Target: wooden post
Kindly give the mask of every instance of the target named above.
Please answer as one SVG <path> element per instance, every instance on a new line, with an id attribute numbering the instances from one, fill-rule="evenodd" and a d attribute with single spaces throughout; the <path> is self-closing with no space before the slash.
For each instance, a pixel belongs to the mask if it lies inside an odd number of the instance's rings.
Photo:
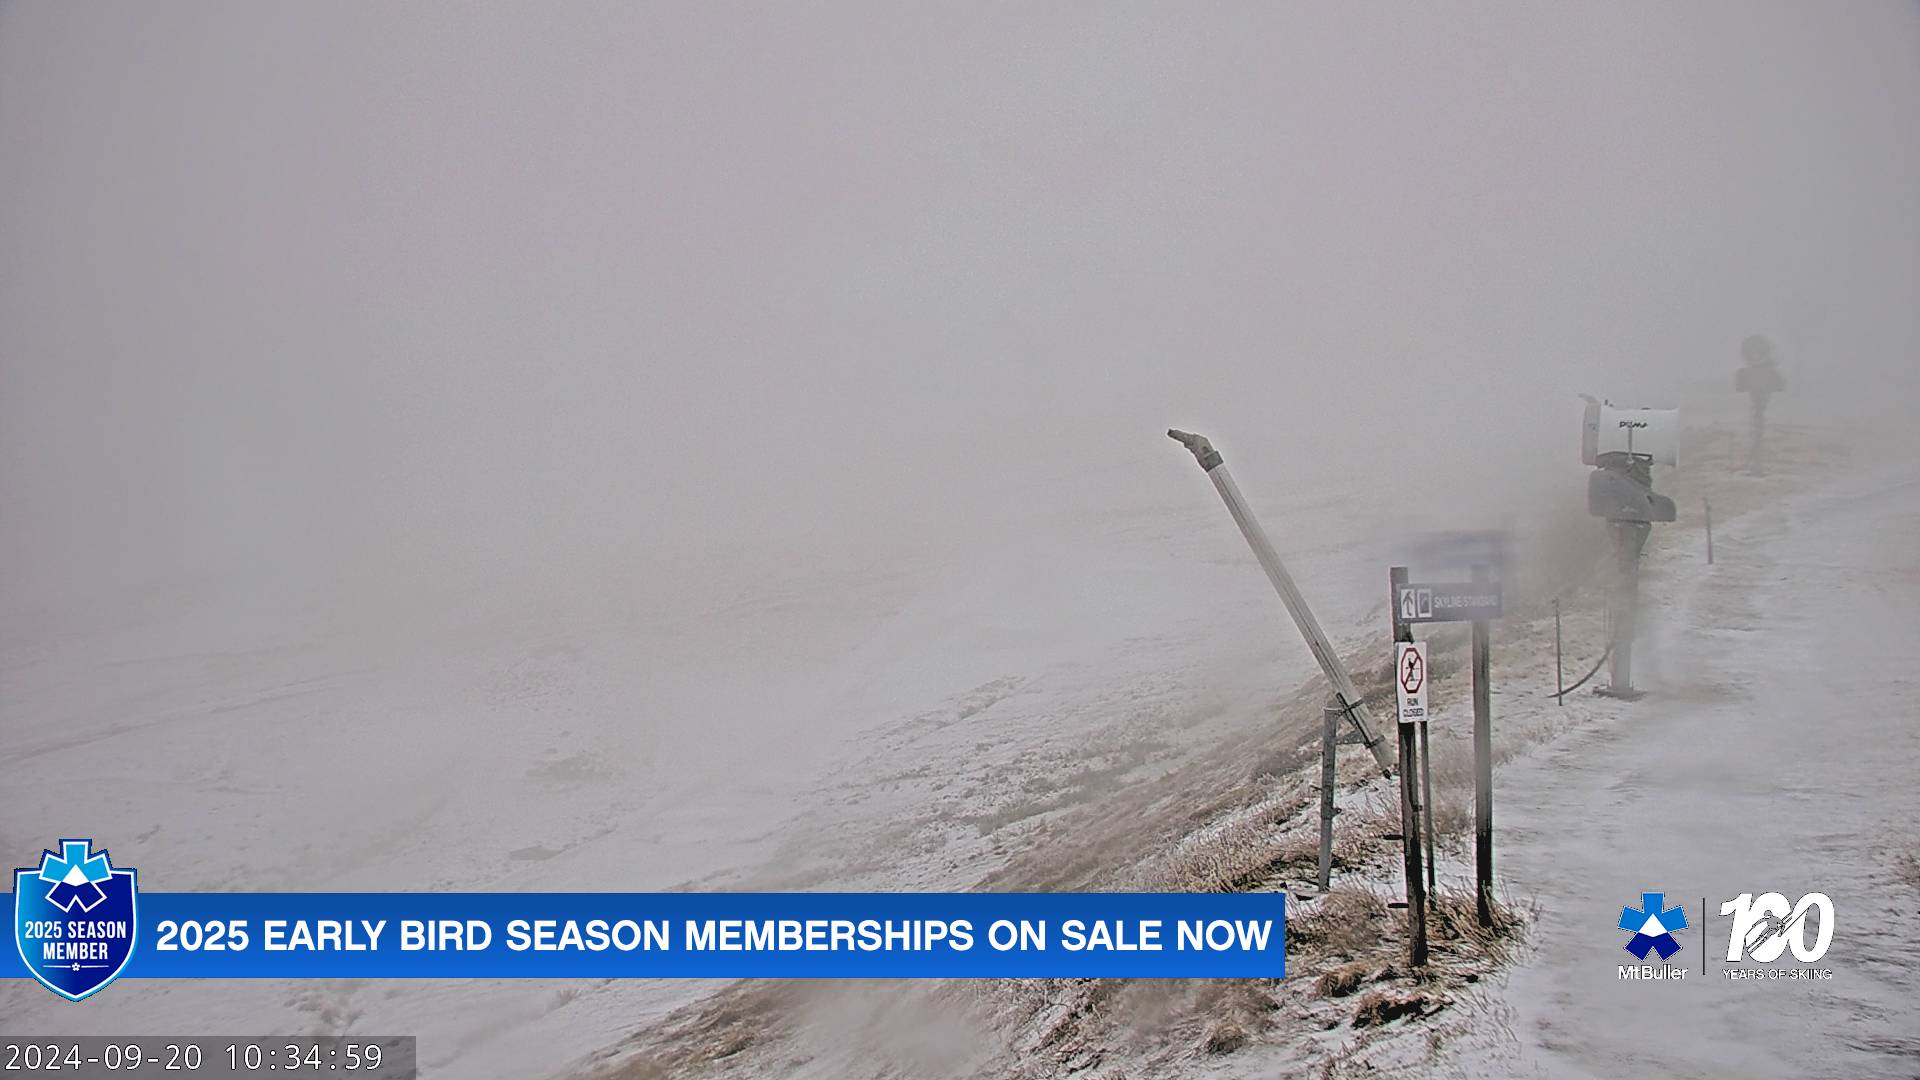
<path id="1" fill-rule="evenodd" d="M 1421 822 L 1416 745 L 1412 724 L 1397 722 L 1402 822 L 1403 864 L 1409 920 L 1409 962 L 1412 967 L 1425 966 L 1428 956 L 1426 913 L 1427 891 L 1422 866 Z M 1395 641 L 1412 641 L 1411 628 L 1400 621 L 1399 613 L 1399 592 L 1408 579 L 1406 567 L 1393 567 L 1390 571 L 1390 603 Z"/>
<path id="2" fill-rule="evenodd" d="M 1493 926 L 1491 903 L 1493 871 L 1492 825 L 1492 758 L 1490 704 L 1490 627 L 1487 619 L 1475 619 L 1472 625 L 1472 687 L 1474 718 L 1476 873 L 1476 912 L 1481 927 Z M 1482 582 L 1488 579 L 1489 569 L 1484 564 L 1473 567 L 1473 581 Z"/>
<path id="3" fill-rule="evenodd" d="M 1556 596 L 1553 600 L 1555 635 L 1556 685 L 1556 705 L 1564 707 L 1564 680 L 1562 654 L 1562 622 L 1560 597 Z"/>
<path id="4" fill-rule="evenodd" d="M 1714 554 L 1712 533 L 1711 501 L 1703 496 L 1704 520 L 1705 524 L 1707 563 L 1712 566 L 1714 562 Z"/>
<path id="5" fill-rule="evenodd" d="M 1416 746 L 1411 724 L 1399 724 L 1399 749 L 1401 756 L 1401 791 L 1403 826 L 1403 851 L 1410 933 L 1409 964 L 1416 967 L 1427 964 L 1428 949 L 1426 921 L 1426 889 L 1421 864 L 1420 814 L 1417 805 L 1417 787 L 1414 769 L 1408 767 L 1415 759 Z"/>
<path id="6" fill-rule="evenodd" d="M 1330 888 L 1331 865 L 1335 810 L 1336 756 L 1336 744 L 1340 719 L 1344 711 L 1336 696 L 1323 709 L 1323 737 L 1321 761 L 1320 822 L 1320 840 L 1318 874 L 1318 886 L 1323 896 Z"/>
<path id="7" fill-rule="evenodd" d="M 1435 831 L 1433 822 L 1434 804 L 1430 763 L 1430 722 L 1418 724 L 1421 784 L 1424 805 L 1422 814 L 1424 833 L 1427 887 L 1430 892 L 1437 890 L 1436 876 Z M 1431 680 L 1431 671 L 1427 677 Z"/>

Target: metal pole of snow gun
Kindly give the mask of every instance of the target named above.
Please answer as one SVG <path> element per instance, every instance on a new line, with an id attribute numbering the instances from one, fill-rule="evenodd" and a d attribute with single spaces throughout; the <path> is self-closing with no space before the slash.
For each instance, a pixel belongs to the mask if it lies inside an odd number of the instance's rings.
<path id="1" fill-rule="evenodd" d="M 1329 681 L 1342 709 L 1385 774 L 1391 775 L 1395 762 L 1395 752 L 1380 734 L 1349 675 L 1265 533 L 1253 515 L 1219 453 L 1204 436 L 1169 429 L 1168 436 L 1186 446 L 1212 482 Z"/>

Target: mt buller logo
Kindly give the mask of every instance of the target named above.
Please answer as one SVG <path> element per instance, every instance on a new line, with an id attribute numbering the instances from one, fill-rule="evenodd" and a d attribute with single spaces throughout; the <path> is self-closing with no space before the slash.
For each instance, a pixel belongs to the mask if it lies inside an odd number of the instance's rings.
<path id="1" fill-rule="evenodd" d="M 44 851 L 38 866 L 14 871 L 15 940 L 19 954 L 34 977 L 53 992 L 76 1002 L 104 988 L 120 975 L 133 953 L 136 933 L 136 870 L 113 867 L 106 851 L 93 851 L 91 839 L 62 839 L 60 852 Z"/>
<path id="2" fill-rule="evenodd" d="M 1683 907 L 1665 907 L 1663 892 L 1642 893 L 1641 908 L 1624 907 L 1617 927 L 1634 935 L 1623 947 L 1638 959 L 1645 960 L 1649 951 L 1656 951 L 1663 962 L 1682 948 L 1672 932 L 1688 926 Z"/>

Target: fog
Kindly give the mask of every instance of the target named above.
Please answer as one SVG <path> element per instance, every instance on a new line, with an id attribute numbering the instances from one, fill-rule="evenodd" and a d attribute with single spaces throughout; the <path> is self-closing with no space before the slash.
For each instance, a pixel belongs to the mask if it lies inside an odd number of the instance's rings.
<path id="1" fill-rule="evenodd" d="M 1218 516 L 1169 424 L 1209 433 L 1256 490 L 1313 490 L 1385 504 L 1415 474 L 1430 505 L 1467 492 L 1517 501 L 1535 480 L 1577 478 L 1577 392 L 1661 405 L 1691 382 L 1727 382 L 1745 334 L 1780 341 L 1798 402 L 1842 392 L 1886 408 L 1912 403 L 1920 327 L 1920 11 L 1907 4 L 1407 8 L 1225 5 L 1208 9 L 717 5 L 75 5 L 14 2 L 0 8 L 0 558 L 10 639 L 124 619 L 127 610 L 245 599 L 267 623 L 410 616 L 452 603 L 617 591 L 630 605 L 783 575 L 888 565 L 1067 564 L 1102 538 L 1085 511 L 1176 506 Z"/>
<path id="2" fill-rule="evenodd" d="M 1682 506 L 1648 555 L 1647 630 L 1645 706 L 1548 701 L 1544 600 L 1518 572 L 1500 637 L 1502 763 L 1522 730 L 1606 719 L 1599 761 L 1757 792 L 1787 763 L 1848 791 L 1842 812 L 1911 786 L 1869 773 L 1898 754 L 1799 761 L 1807 702 L 1864 724 L 1900 714 L 1884 660 L 1900 651 L 1920 375 L 1920 8 L 1910 4 L 1273 5 L 0 3 L 0 848 L 27 856 L 56 837 L 92 837 L 156 891 L 949 890 L 1136 880 L 1197 824 L 1286 769 L 1312 663 L 1207 481 L 1166 429 L 1200 431 L 1220 448 L 1338 650 L 1383 658 L 1385 572 L 1430 529 L 1525 529 L 1555 590 L 1600 561 L 1602 524 L 1585 514 L 1579 395 L 1683 409 L 1701 470 L 1654 477 Z M 0 1012 L 22 1030 L 405 1030 L 444 1076 L 561 1076 L 713 989 L 702 980 L 200 980 L 111 990 L 83 1011 L 17 978 L 0 981 Z M 1502 768 L 1552 797 L 1501 798 L 1549 837 L 1612 826 L 1618 784 L 1546 756 Z M 1726 821 L 1709 843 L 1631 844 L 1633 890 L 1664 879 L 1652 852 L 1734 865 L 1750 804 L 1682 790 L 1639 804 L 1648 821 Z M 1733 476 L 1746 416 L 1732 376 L 1749 334 L 1777 342 L 1787 387 L 1768 414 L 1781 443 L 1773 477 Z M 1566 676 L 1608 650 L 1597 586 L 1567 604 Z M 1580 894 L 1546 914 L 1615 902 L 1556 853 L 1548 880 Z M 1721 561 L 1695 567 L 1692 514 L 1712 495 Z M 818 1009 L 801 1035 L 859 1056 L 846 1019 Z M 1898 1015 L 1904 985 L 1867 1006 L 1826 994 L 1828 1016 Z M 1738 889 L 1828 885 L 1798 871 L 1713 879 Z M 1734 997 L 1723 1045 L 1769 1054 Z M 1607 910 L 1540 940 L 1594 944 Z M 1870 821 L 1800 816 L 1882 847 Z M 1717 762 L 1730 724 L 1766 753 Z M 1899 452 L 1888 478 L 1829 466 Z M 1161 1048 L 1202 1069 L 1228 1067 L 1179 1038 Z M 1896 910 L 1862 884 L 1843 911 Z M 1892 880 L 1860 857 L 1839 882 Z M 892 1042 L 928 1041 L 909 1007 Z M 1802 685 L 1794 657 L 1833 674 Z"/>

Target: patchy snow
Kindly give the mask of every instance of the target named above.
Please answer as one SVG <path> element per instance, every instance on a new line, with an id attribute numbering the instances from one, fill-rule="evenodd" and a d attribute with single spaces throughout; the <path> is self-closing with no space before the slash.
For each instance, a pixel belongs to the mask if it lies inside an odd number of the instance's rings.
<path id="1" fill-rule="evenodd" d="M 520 609 L 475 609 L 436 627 L 390 626 L 303 637 L 192 607 L 6 653 L 0 776 L 10 799 L 0 844 L 25 853 L 59 835 L 92 835 L 153 889 L 964 888 L 982 880 L 1055 812 L 1173 768 L 1283 701 L 1311 666 L 1231 524 L 1190 464 L 1172 460 L 1191 482 L 1180 505 L 1087 501 L 1049 524 L 1048 543 L 927 551 L 918 562 L 749 579 L 695 576 L 664 597 L 550 595 Z M 1537 908 L 1534 955 L 1492 994 L 1462 998 L 1426 1022 L 1315 1031 L 1311 1053 L 1386 1068 L 1550 1075 L 1615 1072 L 1617 1062 L 1717 1075 L 1729 1061 L 1769 1075 L 1841 1046 L 1856 1076 L 1894 1071 L 1911 1046 L 1913 891 L 1895 876 L 1914 797 L 1893 778 L 1914 756 L 1914 677 L 1898 661 L 1918 651 L 1920 484 L 1890 473 L 1764 505 L 1721 526 L 1711 569 L 1692 543 L 1657 542 L 1647 560 L 1640 680 L 1654 694 L 1632 705 L 1580 695 L 1551 707 L 1550 622 L 1503 623 L 1496 640 L 1495 722 L 1502 737 L 1538 744 L 1498 774 L 1499 869 L 1507 891 Z M 399 1031 L 419 1034 L 428 1076 L 551 1076 L 718 986 L 709 982 L 186 982 L 133 980 L 75 1010 L 27 981 L 0 985 L 0 1013 L 19 1031 Z M 1747 891 L 1830 892 L 1838 909 L 1831 984 L 1618 983 L 1620 905 L 1656 888 L 1697 903 Z M 1322 619 L 1343 649 L 1379 637 L 1393 520 L 1381 502 L 1343 502 L 1319 492 L 1260 509 Z M 1462 752 L 1463 681 L 1437 675 L 1435 755 Z M 1310 1051 L 1257 1040 L 1238 1053 L 1190 1060 L 1193 1071 L 1226 1075 Z M 1569 669 L 1593 654 L 1598 615 L 1569 613 Z M 1471 852 L 1443 850 L 1442 877 L 1464 879 Z M 68 794 L 78 776 L 97 793 L 81 807 Z"/>
<path id="2" fill-rule="evenodd" d="M 1156 460 L 1179 503 L 1088 488 L 1030 522 L 1039 532 L 927 550 L 908 562 L 750 571 L 731 565 L 692 568 L 680 583 L 561 583 L 520 605 L 475 601 L 431 623 L 354 624 L 303 634 L 272 612 L 181 593 L 84 635 L 19 637 L 0 659 L 0 785 L 8 794 L 0 846 L 23 860 L 59 836 L 91 836 L 152 890 L 644 890 L 682 888 L 964 888 L 978 882 L 1053 810 L 1174 766 L 1299 682 L 1312 665 L 1223 509 L 1186 454 L 1170 444 Z M 161 1033 L 195 1031 L 415 1033 L 427 1072 L 478 1078 L 543 1076 L 715 988 L 695 981 L 125 981 L 77 1009 L 22 979 L 0 983 L 0 1010 L 12 1031 Z M 1389 505 L 1298 490 L 1260 507 L 1335 639 L 1349 643 L 1374 629 L 1387 557 L 1382 540 L 1349 541 Z M 1251 461 L 1242 471 L 1256 501 L 1277 477 Z M 1034 476 L 1029 497 L 1049 491 L 1059 478 Z"/>
<path id="3" fill-rule="evenodd" d="M 1538 905 L 1532 952 L 1485 1004 L 1496 1022 L 1457 1046 L 1452 1068 L 1485 1075 L 1594 1076 L 1912 1076 L 1920 1057 L 1920 888 L 1900 876 L 1901 859 L 1912 854 L 1920 794 L 1912 779 L 1920 750 L 1920 473 L 1908 467 L 1833 481 L 1742 516 L 1716 531 L 1713 566 L 1692 546 L 1665 545 L 1648 556 L 1642 581 L 1647 630 L 1636 656 L 1636 680 L 1650 695 L 1634 704 L 1587 698 L 1577 704 L 1587 720 L 1499 773 L 1497 869 L 1508 890 Z M 1718 905 L 1743 892 L 1828 893 L 1836 909 L 1832 947 L 1813 968 L 1832 968 L 1831 982 L 1727 981 L 1728 923 Z M 1635 963 L 1616 924 L 1623 905 L 1637 906 L 1642 891 L 1662 891 L 1690 920 L 1671 963 L 1689 972 L 1678 982 L 1622 981 L 1617 966 Z M 1788 955 L 1773 967 L 1801 967 Z"/>

